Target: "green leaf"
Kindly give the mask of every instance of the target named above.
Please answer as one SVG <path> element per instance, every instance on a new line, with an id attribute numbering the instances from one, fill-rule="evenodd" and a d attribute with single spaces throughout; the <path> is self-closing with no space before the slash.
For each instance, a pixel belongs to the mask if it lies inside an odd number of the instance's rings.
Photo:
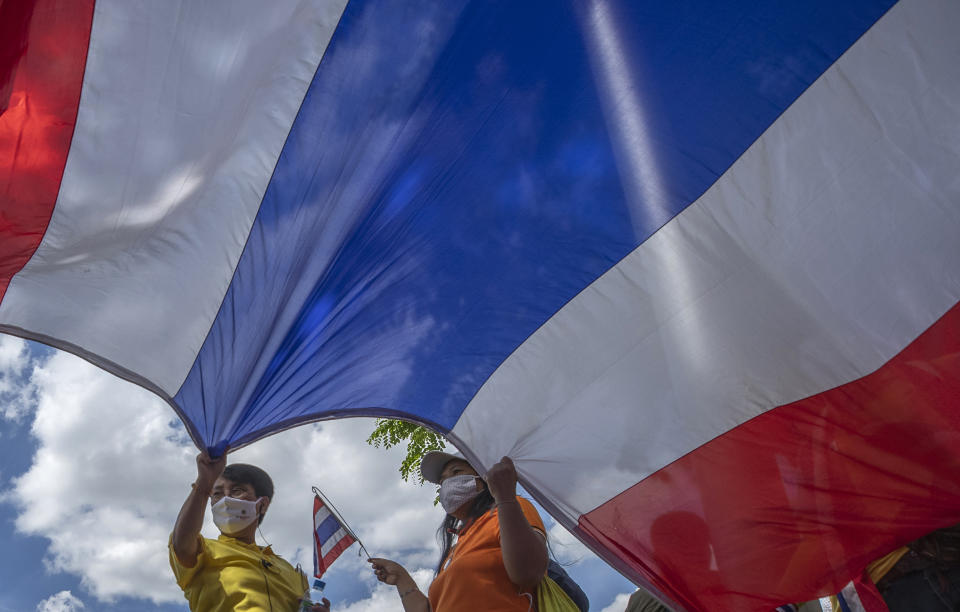
<path id="1" fill-rule="evenodd" d="M 407 453 L 400 466 L 399 471 L 404 481 L 408 481 L 412 475 L 421 486 L 423 482 L 419 469 L 419 464 L 422 456 L 429 451 L 445 449 L 445 442 L 441 435 L 429 429 L 410 422 L 393 419 L 377 418 L 374 430 L 368 438 L 367 443 L 375 447 L 391 448 L 404 442 L 407 444 Z"/>

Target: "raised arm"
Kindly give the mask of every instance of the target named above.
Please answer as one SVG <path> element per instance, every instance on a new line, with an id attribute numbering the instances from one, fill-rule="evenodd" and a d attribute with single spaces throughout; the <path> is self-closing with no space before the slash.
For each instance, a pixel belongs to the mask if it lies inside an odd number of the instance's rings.
<path id="1" fill-rule="evenodd" d="M 182 565 L 186 567 L 193 567 L 196 563 L 199 552 L 199 543 L 198 538 L 202 525 L 205 511 L 214 483 L 223 471 L 226 464 L 226 453 L 219 458 L 211 459 L 204 450 L 197 457 L 197 478 L 179 513 L 174 528 L 172 539 L 173 551 Z"/>
<path id="2" fill-rule="evenodd" d="M 500 529 L 500 541 L 505 569 L 511 581 L 523 589 L 532 592 L 542 579 L 546 572 L 548 559 L 545 535 L 531 526 L 523 512 L 516 495 L 517 474 L 512 460 L 504 456 L 500 462 L 494 465 L 484 477 L 488 488 L 496 503 Z"/>

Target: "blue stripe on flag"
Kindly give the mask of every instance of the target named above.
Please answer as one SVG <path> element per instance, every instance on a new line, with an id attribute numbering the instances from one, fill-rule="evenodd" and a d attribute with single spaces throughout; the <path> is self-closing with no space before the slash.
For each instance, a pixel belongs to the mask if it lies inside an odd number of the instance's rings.
<path id="1" fill-rule="evenodd" d="M 335 517 L 331 515 L 326 518 L 320 525 L 316 527 L 315 531 L 321 548 L 327 541 L 332 536 L 342 527 Z"/>
<path id="2" fill-rule="evenodd" d="M 854 612 L 849 604 L 841 593 L 837 595 L 838 603 L 840 607 L 840 612 Z"/>
<path id="3" fill-rule="evenodd" d="M 482 383 L 519 344 L 573 297 L 703 193 L 792 102 L 893 4 L 890 0 L 636 3 L 623 0 L 600 4 L 547 0 L 524 2 L 368 2 L 350 1 L 288 138 L 222 307 L 176 400 L 210 446 L 242 443 L 301 421 L 340 415 L 405 415 L 449 430 Z"/>

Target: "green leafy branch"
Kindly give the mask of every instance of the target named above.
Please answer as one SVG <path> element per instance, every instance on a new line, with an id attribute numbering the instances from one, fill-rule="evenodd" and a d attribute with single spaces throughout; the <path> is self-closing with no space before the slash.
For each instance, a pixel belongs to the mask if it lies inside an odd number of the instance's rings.
<path id="1" fill-rule="evenodd" d="M 379 448 L 390 448 L 406 441 L 407 445 L 407 453 L 401 464 L 399 471 L 404 481 L 408 481 L 412 475 L 419 484 L 424 484 L 419 469 L 421 457 L 427 452 L 435 450 L 443 450 L 445 446 L 443 437 L 434 431 L 413 423 L 394 419 L 378 418 L 376 422 L 376 427 L 366 441 L 370 445 Z"/>

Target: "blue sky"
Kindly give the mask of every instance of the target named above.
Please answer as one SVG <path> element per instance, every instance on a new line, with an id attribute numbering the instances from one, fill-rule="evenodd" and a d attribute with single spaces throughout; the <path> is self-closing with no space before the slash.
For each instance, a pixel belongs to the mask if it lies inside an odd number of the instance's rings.
<path id="1" fill-rule="evenodd" d="M 0 336 L 0 545 L 9 552 L 0 561 L 5 586 L 0 594 L 0 612 L 97 610 L 106 612 L 187 610 L 166 563 L 166 536 L 195 475 L 194 449 L 173 412 L 157 398 L 70 355 L 7 336 Z M 318 485 L 327 493 L 359 534 L 371 554 L 393 558 L 405 564 L 425 588 L 439 552 L 433 536 L 443 514 L 432 504 L 434 489 L 403 482 L 398 475 L 401 449 L 373 449 L 364 442 L 374 423 L 367 419 L 352 419 L 305 426 L 275 435 L 236 452 L 231 459 L 259 464 L 273 475 L 278 492 L 261 534 L 277 552 L 293 562 L 311 563 L 310 542 L 311 485 Z M 589 595 L 593 611 L 622 610 L 632 585 L 545 516 L 554 553 Z M 327 594 L 336 609 L 351 612 L 402 610 L 394 589 L 377 584 L 355 545 L 327 572 Z M 208 518 L 204 533 L 212 537 L 216 532 Z"/>

